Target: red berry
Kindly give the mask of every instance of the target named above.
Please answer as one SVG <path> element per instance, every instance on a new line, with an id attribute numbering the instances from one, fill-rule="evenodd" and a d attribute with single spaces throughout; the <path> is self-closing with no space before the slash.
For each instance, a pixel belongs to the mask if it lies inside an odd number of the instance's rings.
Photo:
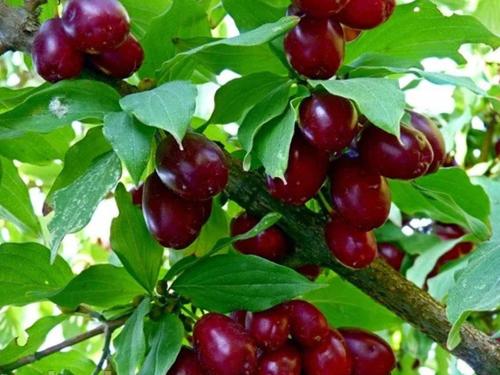
<path id="1" fill-rule="evenodd" d="M 285 308 L 288 310 L 290 322 L 290 330 L 293 340 L 302 346 L 307 347 L 315 345 L 328 335 L 329 329 L 328 324 L 323 314 L 313 305 L 305 301 L 295 300 L 284 304 Z"/>
<path id="2" fill-rule="evenodd" d="M 168 371 L 167 375 L 203 375 L 205 374 L 200 364 L 194 351 L 191 349 L 183 347 L 176 360 L 172 368 Z"/>
<path id="3" fill-rule="evenodd" d="M 465 235 L 466 233 L 464 229 L 458 225 L 454 224 L 435 223 L 433 229 L 434 233 L 442 239 L 445 240 L 457 239 Z"/>
<path id="4" fill-rule="evenodd" d="M 195 324 L 194 331 L 194 337 L 195 349 L 201 364 L 205 371 L 210 375 L 251 375 L 256 371 L 257 365 L 257 349 L 254 340 L 245 331 L 241 326 L 229 318 L 220 314 L 211 313 L 204 316 Z"/>
<path id="5" fill-rule="evenodd" d="M 500 140 L 498 140 L 495 145 L 495 155 L 497 158 L 500 157 Z"/>
<path id="6" fill-rule="evenodd" d="M 71 41 L 66 35 L 63 30 L 61 20 L 57 18 L 46 21 L 37 33 L 34 39 L 32 51 L 35 66 L 39 75 L 49 82 L 55 82 L 76 77 L 81 73 L 84 65 L 84 59 L 82 54 L 76 50 Z"/>
<path id="7" fill-rule="evenodd" d="M 365 130 L 359 143 L 360 154 L 364 162 L 374 170 L 379 172 L 383 176 L 396 179 L 410 180 L 425 175 L 433 161 L 433 154 L 432 147 L 423 133 L 415 129 L 405 126 L 401 126 L 401 142 L 394 136 L 374 126 L 370 126 Z"/>
<path id="8" fill-rule="evenodd" d="M 433 150 L 434 155 L 434 159 L 427 172 L 428 174 L 436 172 L 444 163 L 446 158 L 446 150 L 445 141 L 441 132 L 437 126 L 433 121 L 426 117 L 420 114 L 414 112 L 410 112 L 411 120 L 411 126 L 423 133 L 426 137 L 430 144 Z"/>
<path id="9" fill-rule="evenodd" d="M 278 261 L 285 257 L 289 251 L 290 247 L 290 244 L 284 232 L 276 226 L 272 226 L 256 236 L 246 240 L 242 240 L 234 242 L 234 247 L 240 252 L 246 254 L 253 254 L 267 259 L 273 261 Z M 253 228 L 258 224 L 259 220 L 245 212 L 231 221 L 231 236 L 236 236 L 247 232 Z"/>
<path id="10" fill-rule="evenodd" d="M 314 281 L 318 278 L 321 272 L 321 267 L 320 267 L 316 265 L 304 265 L 297 268 L 296 271 L 301 274 L 308 278 L 309 280 Z"/>
<path id="11" fill-rule="evenodd" d="M 307 350 L 304 355 L 304 365 L 305 375 L 351 375 L 351 369 L 352 367 L 350 355 L 345 345 L 344 340 L 338 331 L 334 330 L 330 330 L 327 336 L 319 343 Z M 363 375 L 372 375 L 369 371 Z"/>
<path id="12" fill-rule="evenodd" d="M 351 144 L 358 131 L 357 121 L 358 117 L 356 109 L 350 101 L 344 98 L 326 93 L 318 93 L 304 100 L 300 107 L 300 112 L 299 125 L 303 134 L 308 141 L 317 148 L 323 151 L 330 153 L 339 152 Z"/>
<path id="13" fill-rule="evenodd" d="M 370 265 L 377 256 L 377 246 L 374 234 L 370 231 L 362 231 L 348 224 L 337 218 L 333 218 L 327 225 L 325 229 L 326 241 L 332 253 L 340 262 L 349 267 L 357 269 L 364 268 Z"/>
<path id="14" fill-rule="evenodd" d="M 368 168 L 358 159 L 341 158 L 332 164 L 330 178 L 332 199 L 339 213 L 347 223 L 359 229 L 367 231 L 382 226 L 386 221 L 389 216 L 391 204 L 391 196 L 389 188 L 385 179 L 376 172 Z"/>
<path id="15" fill-rule="evenodd" d="M 202 135 L 192 132 L 188 132 L 185 136 L 182 142 L 182 150 L 174 138 L 169 135 L 162 141 L 158 147 L 156 155 L 156 169 L 160 178 L 170 189 L 183 198 L 190 200 L 197 201 L 207 200 L 221 192 L 225 187 L 228 181 L 229 172 L 227 159 L 220 147 Z"/>
<path id="16" fill-rule="evenodd" d="M 394 354 L 390 346 L 383 340 L 379 337 L 369 332 L 358 329 L 353 329 L 348 328 L 339 330 L 345 340 L 346 345 L 351 355 L 353 368 L 352 375 L 388 375 L 395 368 L 396 362 Z"/>
<path id="17" fill-rule="evenodd" d="M 130 35 L 125 42 L 115 49 L 103 52 L 97 55 L 92 55 L 90 58 L 91 62 L 100 70 L 104 73 L 115 78 L 121 79 L 129 77 L 140 68 L 144 58 L 144 52 L 139 42 L 134 37 Z"/>
<path id="18" fill-rule="evenodd" d="M 234 321 L 239 324 L 243 327 L 245 327 L 246 321 L 247 311 L 241 310 L 237 310 L 239 311 L 235 311 L 229 314 L 229 317 Z"/>
<path id="19" fill-rule="evenodd" d="M 143 201 L 143 213 L 149 230 L 159 243 L 166 247 L 177 249 L 183 249 L 192 243 L 197 237 L 201 228 L 208 218 L 211 207 L 211 201 L 197 202 L 193 202 L 185 200 L 175 194 L 164 185 L 154 172 L 146 181 L 144 186 Z"/>
<path id="20" fill-rule="evenodd" d="M 319 19 L 306 16 L 300 20 L 298 25 L 288 33 L 285 39 L 284 45 L 286 53 L 292 67 L 300 74 L 311 79 L 328 79 L 335 75 L 342 62 L 344 54 L 344 45 L 343 32 L 341 26 L 333 20 L 326 18 Z"/>
<path id="21" fill-rule="evenodd" d="M 142 198 L 143 194 L 144 186 L 142 183 L 140 186 L 132 188 L 130 191 L 131 197 L 132 195 L 132 200 L 133 204 L 137 206 L 142 207 Z"/>
<path id="22" fill-rule="evenodd" d="M 345 25 L 342 25 L 342 27 L 344 34 L 344 38 L 346 42 L 350 42 L 355 40 L 361 35 L 362 31 L 357 29 L 352 28 Z"/>
<path id="23" fill-rule="evenodd" d="M 396 0 L 350 0 L 348 3 L 335 17 L 338 21 L 352 28 L 364 30 L 374 28 L 385 22 L 393 13 L 396 5 Z"/>
<path id="24" fill-rule="evenodd" d="M 76 46 L 81 50 L 93 54 L 116 48 L 126 40 L 130 29 L 128 15 L 125 9 L 118 0 L 70 0 L 65 6 L 62 18 L 64 29 L 67 35 L 74 41 Z"/>
<path id="25" fill-rule="evenodd" d="M 300 352 L 292 344 L 287 344 L 276 351 L 265 353 L 260 359 L 257 375 L 301 375 L 302 361 Z"/>
<path id="26" fill-rule="evenodd" d="M 399 249 L 396 245 L 388 243 L 379 243 L 378 246 L 378 252 L 383 259 L 393 268 L 397 271 L 401 270 L 401 266 L 404 259 L 405 253 Z"/>
<path id="27" fill-rule="evenodd" d="M 255 313 L 248 313 L 246 317 L 246 329 L 250 335 L 254 338 L 259 346 L 260 347 L 266 350 L 276 350 L 283 346 L 287 341 L 290 333 L 290 325 L 288 312 L 282 304 L 268 310 Z"/>
<path id="28" fill-rule="evenodd" d="M 331 15 L 340 11 L 350 0 L 293 0 L 293 4 L 303 11 L 306 14 L 314 17 L 323 18 L 327 17 Z"/>
<path id="29" fill-rule="evenodd" d="M 267 177 L 267 186 L 269 191 L 272 196 L 286 203 L 296 205 L 302 205 L 313 197 L 319 190 L 323 184 L 326 178 L 329 160 L 327 154 L 317 149 L 308 143 L 300 133 L 296 133 L 291 143 L 288 168 L 285 174 L 286 183 L 278 178 Z"/>

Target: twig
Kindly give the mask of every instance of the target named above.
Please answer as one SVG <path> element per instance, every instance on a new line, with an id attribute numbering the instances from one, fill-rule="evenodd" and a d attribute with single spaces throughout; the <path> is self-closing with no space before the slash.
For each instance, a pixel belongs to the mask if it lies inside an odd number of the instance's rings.
<path id="1" fill-rule="evenodd" d="M 99 362 L 96 367 L 95 372 L 94 370 L 93 375 L 99 375 L 106 361 L 110 354 L 110 347 L 113 330 L 110 329 L 108 324 L 106 324 L 104 329 L 105 339 L 104 345 L 103 348 L 102 355 Z"/>
<path id="2" fill-rule="evenodd" d="M 109 332 L 109 336 L 115 330 L 124 324 L 128 318 L 128 317 L 110 321 L 94 329 L 69 339 L 39 352 L 29 355 L 9 364 L 5 365 L 0 368 L 0 373 L 4 374 L 37 361 L 41 359 L 56 353 L 63 349 L 77 344 L 104 333 Z"/>
<path id="3" fill-rule="evenodd" d="M 39 10 L 39 7 L 44 4 L 47 3 L 48 0 L 25 0 L 24 3 L 24 8 L 29 12 L 32 14 L 36 14 Z"/>

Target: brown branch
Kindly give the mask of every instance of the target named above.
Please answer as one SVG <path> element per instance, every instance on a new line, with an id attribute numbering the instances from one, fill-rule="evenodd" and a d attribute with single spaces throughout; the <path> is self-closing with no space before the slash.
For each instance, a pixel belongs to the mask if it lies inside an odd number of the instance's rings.
<path id="1" fill-rule="evenodd" d="M 445 348 L 447 339 L 451 326 L 446 317 L 445 308 L 428 294 L 380 260 L 375 261 L 371 267 L 357 271 L 346 268 L 333 259 L 324 240 L 324 219 L 306 209 L 288 206 L 271 198 L 266 190 L 263 178 L 255 173 L 244 173 L 238 163 L 233 162 L 230 181 L 226 191 L 230 198 L 252 213 L 262 216 L 272 211 L 281 213 L 283 217 L 279 224 L 293 239 L 298 247 L 293 262 L 300 263 L 317 264 L 330 268 L 370 296 L 427 335 L 438 344 Z M 451 353 L 467 362 L 480 375 L 492 375 L 497 373 L 500 366 L 500 345 L 495 341 L 469 324 L 465 324 L 461 331 L 462 343 L 456 348 Z"/>
<path id="2" fill-rule="evenodd" d="M 77 344 L 104 333 L 109 332 L 109 335 L 115 330 L 121 326 L 126 322 L 127 318 L 122 318 L 116 320 L 110 321 L 94 329 L 64 341 L 58 344 L 44 350 L 22 358 L 9 364 L 0 367 L 0 373 L 4 374 L 37 361 L 43 358 L 59 352 L 63 349 Z"/>
<path id="3" fill-rule="evenodd" d="M 46 4 L 48 0 L 25 0 L 24 3 L 24 7 L 29 13 L 33 14 L 37 14 L 39 11 L 39 7 L 44 4 Z"/>

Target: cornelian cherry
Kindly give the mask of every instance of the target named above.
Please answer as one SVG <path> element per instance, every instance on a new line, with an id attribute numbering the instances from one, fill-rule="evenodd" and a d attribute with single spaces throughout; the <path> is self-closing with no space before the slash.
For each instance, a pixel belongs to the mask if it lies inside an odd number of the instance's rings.
<path id="1" fill-rule="evenodd" d="M 288 312 L 282 304 L 265 311 L 252 313 L 249 312 L 246 316 L 246 328 L 248 332 L 256 341 L 259 347 L 271 351 L 276 350 L 283 346 L 287 341 L 290 333 L 290 325 Z"/>
<path id="2" fill-rule="evenodd" d="M 350 0 L 347 4 L 335 17 L 338 21 L 352 28 L 364 30 L 374 28 L 387 21 L 394 11 L 396 4 L 396 0 Z"/>
<path id="3" fill-rule="evenodd" d="M 293 300 L 284 304 L 285 309 L 288 311 L 290 322 L 290 330 L 293 340 L 303 347 L 310 347 L 320 342 L 328 335 L 329 329 L 328 324 L 323 314 L 313 305 L 305 301 L 297 300 Z"/>
<path id="4" fill-rule="evenodd" d="M 168 371 L 167 375 L 204 375 L 205 373 L 202 368 L 198 360 L 195 352 L 191 349 L 183 347 L 180 352 L 172 368 Z"/>
<path id="5" fill-rule="evenodd" d="M 401 266 L 404 259 L 405 253 L 395 245 L 390 243 L 379 243 L 378 246 L 378 253 L 391 267 L 397 271 L 401 270 Z"/>
<path id="6" fill-rule="evenodd" d="M 343 338 L 337 330 L 330 330 L 325 338 L 320 342 L 310 348 L 307 349 L 304 355 L 304 365 L 305 375 L 351 375 L 351 370 L 352 366 L 350 354 L 347 349 Z M 370 372 L 366 372 L 364 375 L 372 374 Z"/>
<path id="7" fill-rule="evenodd" d="M 257 375 L 300 375 L 302 368 L 302 361 L 301 354 L 293 344 L 289 343 L 275 351 L 265 353 L 260 359 Z"/>
<path id="8" fill-rule="evenodd" d="M 330 16 L 335 13 L 339 12 L 350 0 L 294 0 L 292 5 L 294 5 L 308 15 L 319 18 L 324 18 Z"/>

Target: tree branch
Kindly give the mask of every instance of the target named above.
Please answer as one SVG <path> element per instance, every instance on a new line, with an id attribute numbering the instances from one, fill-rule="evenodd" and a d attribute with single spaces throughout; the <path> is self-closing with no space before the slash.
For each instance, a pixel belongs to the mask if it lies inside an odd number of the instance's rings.
<path id="1" fill-rule="evenodd" d="M 77 344 L 104 333 L 107 333 L 107 340 L 110 339 L 111 333 L 125 323 L 128 317 L 108 322 L 94 329 L 64 341 L 58 344 L 36 353 L 29 355 L 9 364 L 0 367 L 0 373 L 4 374 L 37 361 L 53 354 L 59 352 L 63 349 Z"/>
<path id="2" fill-rule="evenodd" d="M 296 254 L 292 262 L 307 264 L 317 264 L 330 268 L 370 296 L 427 335 L 445 349 L 451 325 L 447 319 L 444 306 L 437 302 L 427 293 L 406 279 L 381 260 L 375 261 L 372 266 L 362 270 L 351 270 L 341 265 L 332 258 L 324 239 L 324 219 L 305 208 L 292 207 L 272 199 L 266 191 L 264 179 L 257 173 L 244 173 L 238 162 L 232 162 L 230 181 L 226 191 L 230 198 L 252 213 L 261 216 L 271 211 L 280 213 L 284 216 L 278 223 L 296 243 Z M 469 324 L 465 324 L 461 330 L 462 343 L 450 352 L 467 362 L 480 375 L 491 375 L 496 373 L 500 367 L 500 345 L 495 341 Z"/>

